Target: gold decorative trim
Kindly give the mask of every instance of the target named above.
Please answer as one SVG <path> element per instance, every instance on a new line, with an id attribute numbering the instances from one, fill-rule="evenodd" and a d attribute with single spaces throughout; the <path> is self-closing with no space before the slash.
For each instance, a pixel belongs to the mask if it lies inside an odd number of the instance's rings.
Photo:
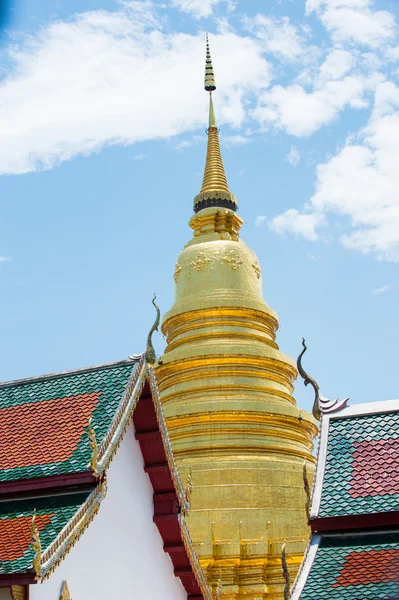
<path id="1" fill-rule="evenodd" d="M 62 561 L 66 555 L 79 539 L 98 512 L 101 502 L 105 498 L 107 490 L 107 482 L 105 476 L 101 483 L 97 486 L 56 538 L 45 551 L 42 556 L 42 565 L 40 569 L 40 577 L 37 578 L 42 582 L 48 578 Z"/>
<path id="2" fill-rule="evenodd" d="M 35 579 L 38 580 L 40 576 L 42 555 L 42 549 L 40 539 L 39 532 L 36 525 L 36 509 L 35 509 L 32 517 L 31 530 L 32 543 L 32 547 L 34 554 L 32 564 L 35 574 Z"/>
<path id="3" fill-rule="evenodd" d="M 273 310 L 267 311 L 262 311 L 250 308 L 246 308 L 230 306 L 223 306 L 221 307 L 200 309 L 177 314 L 163 322 L 161 329 L 164 334 L 170 335 L 169 331 L 175 329 L 183 324 L 198 320 L 207 320 L 213 317 L 216 318 L 231 316 L 235 318 L 243 317 L 249 319 L 249 321 L 258 320 L 268 326 L 271 322 L 275 332 L 279 327 L 278 321 Z"/>
<path id="4" fill-rule="evenodd" d="M 91 457 L 90 462 L 93 473 L 97 475 L 98 448 L 95 431 L 92 425 L 92 417 L 90 417 L 88 424 L 88 429 L 89 443 L 91 451 Z"/>
<path id="5" fill-rule="evenodd" d="M 174 278 L 174 282 L 177 283 L 178 278 L 182 270 L 182 268 L 178 262 L 176 262 L 175 267 L 173 278 Z"/>
<path id="6" fill-rule="evenodd" d="M 206 266 L 218 263 L 222 265 L 226 265 L 230 266 L 233 270 L 237 270 L 243 263 L 242 258 L 236 250 L 231 250 L 223 254 L 216 254 L 210 257 L 207 257 L 204 252 L 200 251 L 196 256 L 189 264 L 193 268 L 199 272 L 205 269 Z"/>
<path id="7" fill-rule="evenodd" d="M 249 340 L 267 345 L 274 349 L 279 349 L 276 343 L 265 336 L 247 333 L 248 332 L 226 331 L 219 331 L 217 334 L 218 340 L 224 339 L 228 339 L 230 340 L 236 338 L 238 339 Z M 180 346 L 199 341 L 203 341 L 208 339 L 213 340 L 215 339 L 215 333 L 207 323 L 207 328 L 209 328 L 210 332 L 190 336 L 182 337 L 168 344 L 165 354 L 175 349 Z"/>
<path id="8" fill-rule="evenodd" d="M 237 241 L 239 238 L 239 230 L 244 222 L 232 209 L 217 207 L 213 207 L 199 212 L 192 216 L 189 222 L 189 226 L 194 230 L 194 237 L 197 237 L 204 233 L 214 232 L 222 234 L 227 234 L 232 240 Z"/>
<path id="9" fill-rule="evenodd" d="M 233 270 L 237 270 L 243 263 L 243 262 L 238 252 L 234 250 L 228 251 L 225 255 L 220 257 L 220 260 L 221 264 L 225 264 L 230 266 Z"/>
<path id="10" fill-rule="evenodd" d="M 205 326 L 203 318 L 199 319 L 194 319 L 188 322 L 180 323 L 173 328 L 173 337 L 181 336 L 194 330 L 207 328 L 212 329 L 224 327 L 230 327 L 249 329 L 255 330 L 268 336 L 277 350 L 279 348 L 275 342 L 275 332 L 274 323 L 265 322 L 265 320 L 261 321 L 256 321 L 245 318 L 239 319 L 233 312 L 230 314 L 223 314 L 222 311 L 217 317 L 207 318 Z M 169 342 L 170 334 L 168 337 L 168 345 L 175 342 Z"/>
<path id="11" fill-rule="evenodd" d="M 273 396 L 278 400 L 286 401 L 295 406 L 296 406 L 295 398 L 286 393 L 266 386 L 239 384 L 233 385 L 227 384 L 217 388 L 213 385 L 207 385 L 196 387 L 191 387 L 183 391 L 169 393 L 163 395 L 162 400 L 163 405 L 168 403 L 172 403 L 177 400 L 189 399 L 192 397 L 197 400 L 199 394 L 202 395 L 206 395 L 207 399 L 213 400 L 215 398 L 220 399 L 220 390 L 223 386 L 223 396 L 228 397 L 233 396 L 237 393 L 248 392 L 259 395 L 269 395 Z M 201 399 L 201 405 L 204 400 Z"/>
<path id="12" fill-rule="evenodd" d="M 206 255 L 202 252 L 198 252 L 198 253 L 194 259 L 189 263 L 190 266 L 199 272 L 201 272 L 208 264 L 212 262 L 211 258 L 204 256 Z"/>
<path id="13" fill-rule="evenodd" d="M 165 363 L 157 368 L 157 372 L 161 371 L 172 373 L 177 370 L 180 371 L 185 368 L 190 370 L 195 368 L 202 367 L 205 363 L 207 366 L 214 365 L 222 369 L 224 365 L 228 368 L 233 365 L 245 368 L 248 367 L 258 368 L 263 372 L 266 366 L 277 372 L 284 371 L 294 379 L 296 378 L 297 372 L 294 366 L 288 362 L 270 357 L 259 357 L 245 354 L 239 355 L 228 356 L 221 354 L 200 356 L 193 358 L 183 358 L 172 363 Z"/>
<path id="14" fill-rule="evenodd" d="M 67 581 L 64 581 L 62 586 L 60 598 L 59 600 L 72 600 L 68 586 Z"/>
<path id="15" fill-rule="evenodd" d="M 262 278 L 261 277 L 261 271 L 259 263 L 257 259 L 252 264 L 252 268 L 253 268 L 258 279 Z"/>
<path id="16" fill-rule="evenodd" d="M 11 594 L 12 600 L 26 600 L 26 586 L 22 585 L 12 585 L 11 588 Z"/>

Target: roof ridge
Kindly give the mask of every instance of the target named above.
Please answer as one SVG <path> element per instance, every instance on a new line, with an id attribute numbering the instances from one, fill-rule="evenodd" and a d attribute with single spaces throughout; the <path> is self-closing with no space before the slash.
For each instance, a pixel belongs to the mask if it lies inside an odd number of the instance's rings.
<path id="1" fill-rule="evenodd" d="M 109 369 L 119 365 L 136 364 L 143 355 L 139 355 L 136 357 L 97 365 L 75 369 L 57 372 L 13 380 L 11 380 L 4 382 L 0 382 L 0 389 L 28 384 L 32 382 L 33 383 L 56 379 L 81 373 L 95 372 L 96 370 Z"/>
<path id="2" fill-rule="evenodd" d="M 353 404 L 344 408 L 340 412 L 329 414 L 327 412 L 326 416 L 330 419 L 348 418 L 362 416 L 371 416 L 379 414 L 384 414 L 399 411 L 399 399 L 391 399 L 389 400 L 382 400 L 371 402 Z"/>

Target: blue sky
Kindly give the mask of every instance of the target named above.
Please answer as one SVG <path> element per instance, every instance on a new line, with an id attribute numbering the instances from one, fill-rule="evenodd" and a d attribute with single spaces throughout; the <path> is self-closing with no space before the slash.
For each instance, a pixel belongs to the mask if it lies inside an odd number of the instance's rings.
<path id="1" fill-rule="evenodd" d="M 245 223 L 241 235 L 258 255 L 263 271 L 264 298 L 280 315 L 279 343 L 282 350 L 296 358 L 304 334 L 310 347 L 304 363 L 326 396 L 350 396 L 353 403 L 399 397 L 397 378 L 399 231 L 399 72 L 398 3 L 393 1 L 350 0 L 262 1 L 180 0 L 169 2 L 14 0 L 6 29 L 1 36 L 0 133 L 0 216 L 2 224 L 0 243 L 0 379 L 5 380 L 117 360 L 144 349 L 147 332 L 153 321 L 152 295 L 155 290 L 163 313 L 173 302 L 173 270 L 176 257 L 191 235 L 187 223 L 192 213 L 192 201 L 200 188 L 206 145 L 207 95 L 203 90 L 204 36 L 208 30 L 218 87 L 214 99 L 230 190 L 237 195 Z M 302 406 L 311 406 L 311 392 L 298 382 L 295 395 Z M 156 346 L 161 353 L 164 343 L 160 335 Z"/>

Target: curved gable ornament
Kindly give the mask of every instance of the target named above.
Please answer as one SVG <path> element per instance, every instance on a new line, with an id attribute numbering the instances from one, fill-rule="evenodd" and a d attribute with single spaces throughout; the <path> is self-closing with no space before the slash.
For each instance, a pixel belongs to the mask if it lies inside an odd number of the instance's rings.
<path id="1" fill-rule="evenodd" d="M 328 414 L 340 411 L 345 408 L 350 398 L 348 397 L 342 400 L 337 399 L 333 400 L 330 400 L 321 394 L 317 382 L 302 368 L 302 358 L 307 349 L 304 337 L 302 339 L 302 343 L 303 349 L 299 355 L 297 361 L 297 366 L 299 373 L 304 380 L 304 384 L 306 387 L 309 383 L 313 388 L 315 394 L 314 405 L 313 403 L 312 413 L 315 418 L 320 421 L 322 414 Z"/>

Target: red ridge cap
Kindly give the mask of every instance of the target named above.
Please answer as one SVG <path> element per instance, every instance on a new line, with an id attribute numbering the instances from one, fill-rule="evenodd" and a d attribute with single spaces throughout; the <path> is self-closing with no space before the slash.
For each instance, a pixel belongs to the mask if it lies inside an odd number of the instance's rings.
<path id="1" fill-rule="evenodd" d="M 36 584 L 37 582 L 33 573 L 16 573 L 14 574 L 0 574 L 0 588 L 9 586 L 14 585 L 24 585 L 22 586 Z"/>
<path id="2" fill-rule="evenodd" d="M 312 531 L 316 532 L 321 531 L 331 531 L 349 529 L 365 529 L 377 527 L 384 527 L 394 525 L 399 525 L 399 511 L 390 511 L 390 512 L 366 514 L 360 515 L 349 515 L 330 517 L 312 519 L 310 523 Z"/>
<path id="3" fill-rule="evenodd" d="M 91 471 L 83 471 L 85 472 L 70 474 L 65 474 L 27 479 L 23 479 L 11 481 L 6 481 L 0 482 L 0 496 L 9 494 L 39 490 L 44 490 L 50 488 L 68 487 L 76 485 L 89 484 L 96 485 L 97 480 Z"/>

